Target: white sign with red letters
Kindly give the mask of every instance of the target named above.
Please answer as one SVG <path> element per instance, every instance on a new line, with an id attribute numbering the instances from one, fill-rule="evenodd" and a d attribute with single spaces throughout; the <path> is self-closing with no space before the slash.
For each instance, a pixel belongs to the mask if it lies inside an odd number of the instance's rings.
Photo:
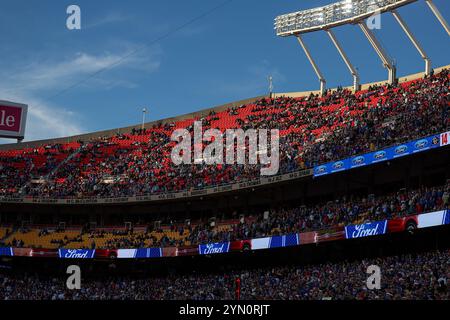
<path id="1" fill-rule="evenodd" d="M 450 131 L 443 133 L 440 135 L 440 146 L 445 146 L 449 144 L 450 142 Z"/>

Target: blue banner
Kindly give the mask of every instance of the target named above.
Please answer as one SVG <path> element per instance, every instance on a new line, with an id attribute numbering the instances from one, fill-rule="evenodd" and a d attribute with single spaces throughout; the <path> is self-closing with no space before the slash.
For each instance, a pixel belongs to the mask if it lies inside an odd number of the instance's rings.
<path id="1" fill-rule="evenodd" d="M 0 256 L 13 256 L 13 249 L 10 247 L 0 247 Z"/>
<path id="2" fill-rule="evenodd" d="M 445 214 L 445 216 L 443 220 L 444 220 L 444 224 L 443 222 L 444 225 L 450 224 L 450 210 L 447 210 Z"/>
<path id="3" fill-rule="evenodd" d="M 81 249 L 59 249 L 59 256 L 60 258 L 69 259 L 90 259 L 94 258 L 95 252 L 95 250 Z"/>
<path id="4" fill-rule="evenodd" d="M 387 225 L 387 220 L 379 221 L 356 225 L 350 225 L 345 227 L 346 239 L 360 238 L 369 236 L 382 235 L 386 233 Z"/>
<path id="5" fill-rule="evenodd" d="M 162 248 L 140 248 L 138 249 L 133 249 L 135 250 L 133 258 L 157 258 L 162 257 Z"/>
<path id="6" fill-rule="evenodd" d="M 138 248 L 140 249 L 136 249 L 135 256 L 135 258 L 148 258 L 149 256 L 149 252 L 148 254 L 149 249 L 145 248 Z"/>
<path id="7" fill-rule="evenodd" d="M 148 248 L 148 257 L 151 258 L 158 258 L 162 257 L 162 248 Z"/>
<path id="8" fill-rule="evenodd" d="M 299 239 L 298 234 L 287 234 L 289 235 L 277 236 L 272 236 L 269 243 L 269 248 L 273 248 L 286 247 L 290 246 L 299 245 Z"/>
<path id="9" fill-rule="evenodd" d="M 428 137 L 403 144 L 378 151 L 356 156 L 333 162 L 328 163 L 314 167 L 314 177 L 316 177 L 355 168 L 361 167 L 409 155 L 435 148 L 440 147 L 440 135 L 434 135 Z"/>
<path id="10" fill-rule="evenodd" d="M 214 254 L 225 253 L 229 252 L 229 249 L 230 243 L 228 242 L 224 243 L 212 243 L 201 245 L 199 245 L 199 252 L 201 255 Z"/>
<path id="11" fill-rule="evenodd" d="M 276 248 L 283 247 L 283 236 L 272 236 L 269 243 L 269 248 Z"/>
<path id="12" fill-rule="evenodd" d="M 291 246 L 295 246 L 300 244 L 299 238 L 299 234 L 297 233 L 293 234 L 289 234 L 284 236 L 285 238 L 285 247 Z"/>

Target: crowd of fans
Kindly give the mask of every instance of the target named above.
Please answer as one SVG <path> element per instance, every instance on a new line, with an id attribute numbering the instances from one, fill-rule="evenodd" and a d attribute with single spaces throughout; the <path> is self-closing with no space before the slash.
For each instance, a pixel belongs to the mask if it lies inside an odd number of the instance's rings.
<path id="1" fill-rule="evenodd" d="M 78 142 L 66 145 L 58 144 L 49 144 L 39 147 L 22 150 L 0 151 L 0 196 L 5 195 L 17 194 L 23 192 L 22 188 L 26 186 L 30 183 L 32 178 L 38 178 L 45 177 L 50 173 L 57 168 L 60 163 L 72 154 L 79 145 Z"/>
<path id="2" fill-rule="evenodd" d="M 194 120 L 202 120 L 203 129 L 216 128 L 222 131 L 229 128 L 254 129 L 280 129 L 280 174 L 312 167 L 321 163 L 377 149 L 416 138 L 445 131 L 449 128 L 449 73 L 445 70 L 438 74 L 406 83 L 371 87 L 367 90 L 353 93 L 345 89 L 327 92 L 324 96 L 313 95 L 298 98 L 280 97 L 272 99 L 266 98 L 251 104 L 235 107 L 219 112 L 213 112 L 201 119 L 191 119 L 157 125 L 145 130 L 134 130 L 129 134 L 118 134 L 112 137 L 103 137 L 83 143 L 69 156 L 59 157 L 49 152 L 46 163 L 36 164 L 28 152 L 18 153 L 13 157 L 0 154 L 0 195 L 23 195 L 45 197 L 118 197 L 181 191 L 251 180 L 260 177 L 260 165 L 229 165 L 184 164 L 177 166 L 171 162 L 170 154 L 175 143 L 170 137 L 174 129 L 186 128 L 192 133 Z M 34 176 L 43 176 L 43 180 L 31 181 Z"/>
<path id="3" fill-rule="evenodd" d="M 229 223 L 225 220 L 212 227 L 209 220 L 191 225 L 186 225 L 184 221 L 180 223 L 173 222 L 168 229 L 148 227 L 146 231 L 134 232 L 134 229 L 112 231 L 113 237 L 107 241 L 104 247 L 112 249 L 123 248 L 160 247 L 181 246 L 217 242 L 225 242 L 263 237 L 267 236 L 319 230 L 356 223 L 382 220 L 435 211 L 450 208 L 450 182 L 443 186 L 437 187 L 425 187 L 415 190 L 401 190 L 397 192 L 381 196 L 355 197 L 349 197 L 318 204 L 280 208 L 272 208 L 266 217 L 263 212 L 247 215 L 243 220 L 228 218 L 235 223 Z M 88 234 L 90 241 L 88 248 L 99 248 L 96 244 L 96 240 L 104 238 L 107 232 L 84 229 L 81 234 L 73 238 L 66 237 L 54 243 L 59 243 L 61 247 L 74 242 L 82 242 L 82 234 Z M 16 240 L 14 232 L 5 242 L 6 246 L 27 246 L 27 244 Z M 177 237 L 171 236 L 173 232 L 177 233 Z M 18 232 L 28 232 L 28 230 L 19 230 Z M 172 231 L 168 233 L 163 230 Z"/>
<path id="4" fill-rule="evenodd" d="M 140 276 L 119 277 L 108 277 L 82 278 L 81 290 L 67 290 L 65 277 L 51 277 L 34 274 L 7 274 L 0 271 L 0 300 L 218 300 L 222 299 L 231 300 L 236 298 L 236 279 L 239 278 L 241 284 L 240 299 L 245 300 L 404 300 L 446 300 L 450 299 L 449 283 L 450 277 L 450 250 L 368 259 L 360 261 L 329 263 L 301 266 L 266 267 L 204 274 L 174 275 L 162 277 L 144 277 Z M 370 264 L 380 266 L 381 276 L 380 289 L 367 289 L 367 268 Z"/>
<path id="5" fill-rule="evenodd" d="M 152 241 L 156 246 L 182 246 L 188 244 L 196 244 L 218 242 L 225 242 L 263 237 L 273 235 L 285 234 L 317 230 L 359 222 L 360 223 L 388 219 L 449 208 L 450 183 L 445 186 L 433 188 L 424 188 L 407 192 L 401 191 L 386 196 L 355 199 L 342 199 L 314 206 L 305 206 L 290 208 L 279 208 L 271 210 L 266 220 L 262 212 L 230 226 L 227 230 L 219 230 L 215 227 L 211 227 L 209 221 L 194 227 L 181 225 L 175 228 L 182 235 L 185 229 L 189 230 L 189 235 L 181 239 L 172 239 L 166 235 L 162 237 L 160 241 Z M 135 235 L 131 234 L 123 238 L 109 242 L 109 248 L 125 248 L 130 245 L 140 246 L 150 235 L 139 234 Z"/>

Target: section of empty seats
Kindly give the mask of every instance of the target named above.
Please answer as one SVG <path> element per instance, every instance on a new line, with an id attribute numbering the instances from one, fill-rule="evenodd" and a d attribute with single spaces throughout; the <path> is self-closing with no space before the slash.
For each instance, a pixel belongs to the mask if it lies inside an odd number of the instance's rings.
<path id="1" fill-rule="evenodd" d="M 65 245 L 70 242 L 75 240 L 78 235 L 80 234 L 80 230 L 57 230 L 57 228 L 41 228 L 32 227 L 28 228 L 20 228 L 15 231 L 2 241 L 9 246 L 18 247 L 25 247 L 48 248 L 58 248 Z"/>

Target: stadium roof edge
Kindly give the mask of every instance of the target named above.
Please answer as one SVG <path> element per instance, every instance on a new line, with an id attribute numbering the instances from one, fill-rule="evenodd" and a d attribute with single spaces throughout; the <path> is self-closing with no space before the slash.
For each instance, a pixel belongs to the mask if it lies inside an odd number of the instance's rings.
<path id="1" fill-rule="evenodd" d="M 118 133 L 130 132 L 134 128 L 139 130 L 143 124 L 136 124 L 136 125 L 125 127 L 99 131 L 89 133 L 66 137 L 32 141 L 27 142 L 6 144 L 0 144 L 0 150 L 5 150 L 21 148 L 31 148 L 47 144 L 60 143 L 66 143 L 80 140 L 84 141 L 102 136 L 112 136 Z M 212 111 L 222 111 L 234 106 L 238 106 L 249 103 L 268 96 L 267 95 L 262 95 L 221 105 L 174 117 L 167 118 L 145 123 L 147 128 L 155 124 L 162 123 L 168 123 L 196 117 L 202 117 L 207 115 Z M 320 94 L 320 91 L 304 91 L 302 92 L 274 93 L 274 97 L 287 96 L 296 97 L 307 96 L 311 94 Z M 404 82 L 414 80 L 423 77 L 424 73 L 418 73 L 409 75 L 399 78 L 399 82 Z M 363 90 L 372 85 L 382 84 L 386 84 L 388 80 L 363 84 L 361 88 Z M 450 65 L 445 66 L 433 69 L 437 73 L 444 69 L 450 69 Z M 344 87 L 353 90 L 352 86 Z M 335 88 L 329 90 L 337 90 Z"/>

